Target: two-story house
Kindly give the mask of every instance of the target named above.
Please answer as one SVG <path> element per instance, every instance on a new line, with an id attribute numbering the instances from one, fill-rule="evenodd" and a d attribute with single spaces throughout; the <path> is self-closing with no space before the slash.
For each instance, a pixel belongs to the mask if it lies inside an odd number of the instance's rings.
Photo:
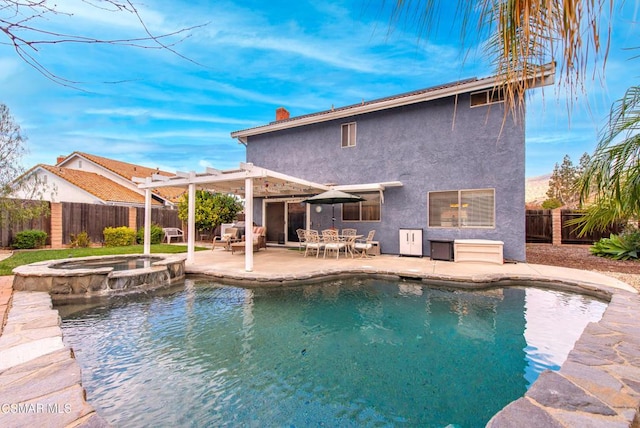
<path id="1" fill-rule="evenodd" d="M 383 253 L 399 254 L 401 229 L 420 230 L 420 240 L 417 244 L 420 255 L 430 255 L 429 240 L 480 239 L 504 241 L 504 258 L 525 261 L 525 131 L 524 114 L 518 117 L 506 110 L 500 77 L 480 78 L 474 78 L 411 92 L 292 118 L 284 107 L 276 110 L 276 121 L 230 134 L 246 146 L 246 161 L 265 168 L 319 183 L 332 185 L 341 190 L 360 195 L 366 201 L 350 204 L 341 204 L 335 207 L 335 224 L 337 228 L 354 227 L 363 235 L 374 228 Z M 295 231 L 298 227 L 320 229 L 332 226 L 332 211 L 303 203 L 306 196 L 261 198 L 254 203 L 253 219 L 267 227 L 269 242 L 297 241 Z M 534 87 L 553 83 L 554 68 L 550 67 L 535 78 Z"/>

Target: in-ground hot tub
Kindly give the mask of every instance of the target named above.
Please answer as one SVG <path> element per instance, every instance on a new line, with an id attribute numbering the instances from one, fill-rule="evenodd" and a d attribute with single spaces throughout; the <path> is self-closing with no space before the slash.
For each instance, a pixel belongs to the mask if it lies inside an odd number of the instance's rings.
<path id="1" fill-rule="evenodd" d="M 185 255 L 167 255 L 157 254 L 152 256 L 136 254 L 112 256 L 98 256 L 45 261 L 22 266 L 13 270 L 14 276 L 13 289 L 19 291 L 44 291 L 49 293 L 54 301 L 72 300 L 103 296 L 143 292 L 168 286 L 183 279 L 185 274 Z"/>

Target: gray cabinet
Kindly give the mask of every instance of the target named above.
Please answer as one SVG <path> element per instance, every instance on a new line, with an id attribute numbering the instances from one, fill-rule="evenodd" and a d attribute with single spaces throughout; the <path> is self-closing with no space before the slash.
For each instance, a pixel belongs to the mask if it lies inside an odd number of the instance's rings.
<path id="1" fill-rule="evenodd" d="M 399 251 L 401 256 L 417 256 L 422 257 L 423 253 L 422 248 L 422 229 L 399 229 Z"/>

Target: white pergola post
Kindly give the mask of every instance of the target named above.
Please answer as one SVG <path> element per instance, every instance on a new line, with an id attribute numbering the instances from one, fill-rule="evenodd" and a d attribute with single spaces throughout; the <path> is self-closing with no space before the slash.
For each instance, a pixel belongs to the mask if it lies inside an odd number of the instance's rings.
<path id="1" fill-rule="evenodd" d="M 151 201 L 151 189 L 147 188 L 145 191 L 145 206 L 144 229 L 144 247 L 143 254 L 149 255 L 151 251 Z"/>
<path id="2" fill-rule="evenodd" d="M 194 183 L 190 183 L 188 187 L 188 231 L 187 229 L 188 236 L 187 263 L 193 263 L 195 260 L 195 222 L 196 190 Z"/>
<path id="3" fill-rule="evenodd" d="M 245 271 L 252 272 L 253 268 L 253 178 L 246 178 L 245 181 Z"/>

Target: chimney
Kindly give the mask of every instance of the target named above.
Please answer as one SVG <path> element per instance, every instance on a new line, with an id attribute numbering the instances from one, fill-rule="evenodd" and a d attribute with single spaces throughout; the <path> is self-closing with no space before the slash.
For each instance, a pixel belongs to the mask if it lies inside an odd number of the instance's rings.
<path id="1" fill-rule="evenodd" d="M 280 121 L 285 120 L 290 118 L 290 114 L 288 110 L 287 109 L 283 107 L 280 107 L 276 109 L 276 121 Z"/>
<path id="2" fill-rule="evenodd" d="M 65 160 L 67 156 L 61 155 L 60 155 L 57 157 L 56 164 L 58 164 Z"/>

